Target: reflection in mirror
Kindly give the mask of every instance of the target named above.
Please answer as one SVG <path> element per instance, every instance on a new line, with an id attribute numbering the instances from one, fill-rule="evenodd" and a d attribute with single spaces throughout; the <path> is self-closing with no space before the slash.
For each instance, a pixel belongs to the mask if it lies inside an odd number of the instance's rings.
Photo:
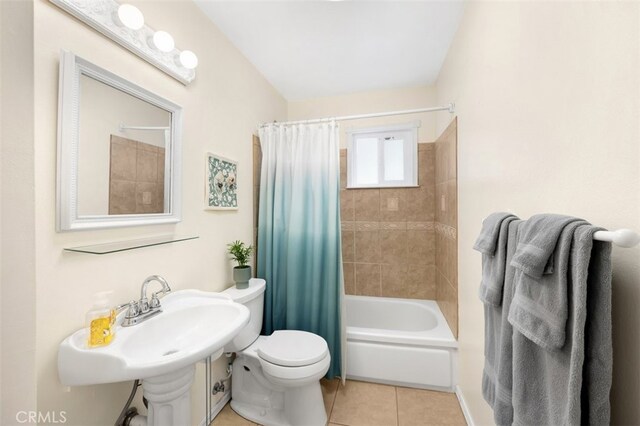
<path id="1" fill-rule="evenodd" d="M 57 231 L 64 231 L 179 222 L 181 217 L 180 192 L 182 107 L 77 56 L 70 52 L 61 53 L 60 73 L 57 200 Z"/>
<path id="2" fill-rule="evenodd" d="M 164 193 L 169 187 L 165 182 L 166 157 L 165 152 L 170 143 L 171 113 L 86 75 L 81 75 L 80 79 L 78 173 L 78 216 L 163 213 L 168 212 L 168 195 Z"/>

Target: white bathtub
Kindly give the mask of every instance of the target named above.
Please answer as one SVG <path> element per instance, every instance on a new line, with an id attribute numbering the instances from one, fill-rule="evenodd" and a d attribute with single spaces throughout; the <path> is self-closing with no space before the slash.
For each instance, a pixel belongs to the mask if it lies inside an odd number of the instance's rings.
<path id="1" fill-rule="evenodd" d="M 349 295 L 345 297 L 347 316 L 347 377 L 353 379 L 405 386 L 438 390 L 453 391 L 456 384 L 457 344 L 436 302 L 429 300 L 399 299 Z"/>

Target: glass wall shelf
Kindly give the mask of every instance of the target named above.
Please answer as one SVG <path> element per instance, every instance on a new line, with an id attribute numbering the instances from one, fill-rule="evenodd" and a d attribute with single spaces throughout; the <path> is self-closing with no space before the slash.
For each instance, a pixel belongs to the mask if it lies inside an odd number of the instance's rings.
<path id="1" fill-rule="evenodd" d="M 64 248 L 65 251 L 75 252 L 99 255 L 107 254 L 130 250 L 173 243 L 183 241 L 191 240 L 199 238 L 199 236 L 185 236 L 163 235 L 140 239 L 114 242 L 74 247 Z"/>

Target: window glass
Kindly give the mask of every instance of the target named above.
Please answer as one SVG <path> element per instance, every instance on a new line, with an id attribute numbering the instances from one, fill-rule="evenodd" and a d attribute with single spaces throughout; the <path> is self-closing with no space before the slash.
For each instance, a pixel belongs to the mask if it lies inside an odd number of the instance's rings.
<path id="1" fill-rule="evenodd" d="M 405 144 L 404 140 L 392 136 L 388 137 L 385 137 L 383 141 L 384 149 L 384 181 L 405 181 L 404 161 L 405 163 L 404 153 L 405 149 L 404 144 Z"/>
<path id="2" fill-rule="evenodd" d="M 357 154 L 355 168 L 356 166 L 356 181 L 360 184 L 374 184 L 378 183 L 378 170 L 379 166 L 378 159 L 378 139 L 376 138 L 363 137 L 355 139 L 355 151 Z"/>

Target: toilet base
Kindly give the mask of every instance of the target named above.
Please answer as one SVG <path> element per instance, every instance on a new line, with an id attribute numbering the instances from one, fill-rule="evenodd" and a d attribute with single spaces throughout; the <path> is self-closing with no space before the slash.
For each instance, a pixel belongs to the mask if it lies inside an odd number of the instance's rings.
<path id="1" fill-rule="evenodd" d="M 239 415 L 251 421 L 267 426 L 313 426 L 327 425 L 327 415 L 325 410 L 321 387 L 318 379 L 300 386 L 290 387 L 280 386 L 269 382 L 265 376 L 259 363 L 254 359 L 241 355 L 234 361 L 232 381 L 232 393 L 231 408 Z"/>

